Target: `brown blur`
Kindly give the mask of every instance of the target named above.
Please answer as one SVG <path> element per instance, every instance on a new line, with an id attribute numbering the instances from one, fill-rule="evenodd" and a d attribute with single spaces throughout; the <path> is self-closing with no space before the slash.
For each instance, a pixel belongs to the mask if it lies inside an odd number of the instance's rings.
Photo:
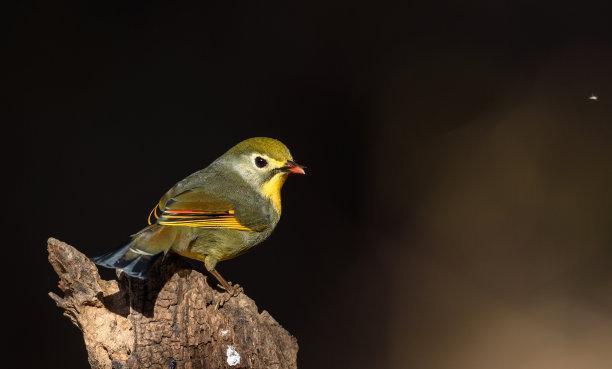
<path id="1" fill-rule="evenodd" d="M 389 126 L 380 149 L 388 171 L 400 165 L 407 169 L 392 183 L 376 183 L 387 192 L 381 196 L 394 218 L 380 251 L 393 260 L 390 273 L 392 309 L 389 324 L 387 365 L 391 368 L 417 368 L 464 369 L 514 368 L 563 369 L 612 367 L 612 114 L 612 95 L 600 96 L 598 101 L 588 100 L 589 94 L 610 91 L 610 77 L 604 73 L 612 63 L 611 55 L 582 48 L 562 52 L 535 74 L 532 87 L 499 98 L 490 108 L 443 134 L 421 135 L 422 142 L 414 138 L 415 132 L 402 132 L 400 119 Z M 395 116 L 410 118 L 409 114 L 396 107 Z M 408 99 L 403 107 L 408 110 L 411 103 Z"/>

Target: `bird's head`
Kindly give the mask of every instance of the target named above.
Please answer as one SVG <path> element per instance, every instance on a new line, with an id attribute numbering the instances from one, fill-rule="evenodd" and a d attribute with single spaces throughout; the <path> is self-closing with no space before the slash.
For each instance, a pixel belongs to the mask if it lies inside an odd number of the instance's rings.
<path id="1" fill-rule="evenodd" d="M 244 179 L 248 183 L 265 196 L 270 197 L 273 201 L 280 196 L 280 190 L 289 174 L 305 174 L 304 167 L 294 162 L 291 154 L 287 147 L 281 142 L 275 139 L 263 137 L 255 137 L 243 141 L 236 145 L 222 156 L 223 161 L 228 165 Z M 280 198 L 278 198 L 278 209 L 280 212 Z"/>

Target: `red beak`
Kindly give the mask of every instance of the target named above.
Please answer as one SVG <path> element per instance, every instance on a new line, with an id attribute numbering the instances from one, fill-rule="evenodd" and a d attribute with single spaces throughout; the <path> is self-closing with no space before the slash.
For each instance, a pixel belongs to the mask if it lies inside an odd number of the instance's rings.
<path id="1" fill-rule="evenodd" d="M 294 162 L 289 160 L 290 161 L 287 161 L 284 168 L 287 172 L 297 174 L 305 175 L 305 171 L 304 169 L 305 167 L 298 164 Z"/>

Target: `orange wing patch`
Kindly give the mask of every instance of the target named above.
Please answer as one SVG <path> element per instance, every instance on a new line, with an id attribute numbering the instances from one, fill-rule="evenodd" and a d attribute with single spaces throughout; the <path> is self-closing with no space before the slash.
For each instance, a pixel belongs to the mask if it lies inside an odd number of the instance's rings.
<path id="1" fill-rule="evenodd" d="M 150 212 L 148 216 L 147 221 L 148 225 L 152 225 L 152 218 L 153 216 L 156 220 L 160 217 L 159 216 L 157 212 L 159 208 L 159 204 L 157 204 Z"/>
<path id="2" fill-rule="evenodd" d="M 200 228 L 218 228 L 239 230 L 248 231 L 254 231 L 242 225 L 235 216 L 234 210 L 222 211 L 181 210 L 166 210 L 158 214 L 159 204 L 149 214 L 148 223 L 152 224 L 150 219 L 154 216 L 158 224 L 166 226 L 176 226 Z"/>

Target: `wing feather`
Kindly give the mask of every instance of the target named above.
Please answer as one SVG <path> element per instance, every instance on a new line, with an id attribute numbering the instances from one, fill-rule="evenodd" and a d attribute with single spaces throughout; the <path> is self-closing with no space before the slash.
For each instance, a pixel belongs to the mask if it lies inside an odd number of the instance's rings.
<path id="1" fill-rule="evenodd" d="M 209 194 L 200 188 L 195 188 L 179 194 L 168 200 L 162 199 L 153 209 L 149 215 L 148 221 L 151 225 L 151 220 L 154 216 L 158 224 L 166 226 L 174 226 L 204 228 L 218 228 L 248 231 L 256 231 L 241 224 L 236 215 L 232 205 L 226 201 L 221 200 Z"/>

